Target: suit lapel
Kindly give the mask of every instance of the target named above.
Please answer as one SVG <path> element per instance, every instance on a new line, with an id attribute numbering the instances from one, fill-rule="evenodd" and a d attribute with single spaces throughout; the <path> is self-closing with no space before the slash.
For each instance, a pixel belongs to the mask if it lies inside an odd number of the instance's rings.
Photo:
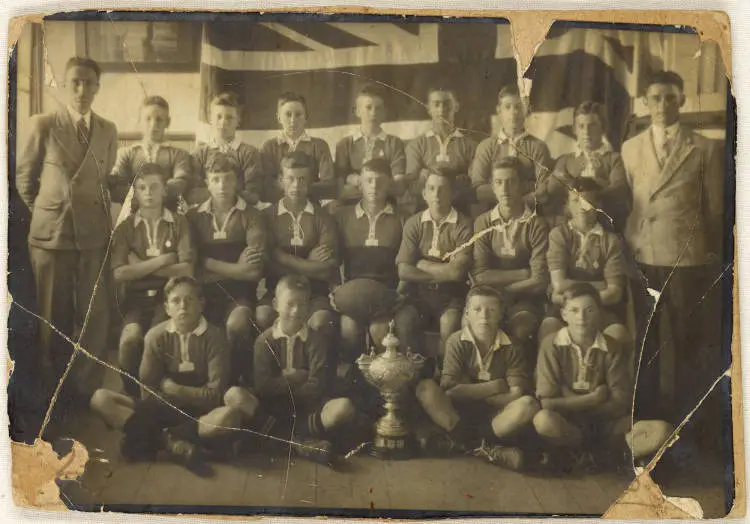
<path id="1" fill-rule="evenodd" d="M 643 166 L 643 171 L 648 174 L 645 183 L 645 187 L 651 187 L 651 195 L 655 192 L 660 176 L 661 169 L 650 129 L 641 134 L 641 142 L 636 149 L 641 155 L 641 162 Z M 650 174 L 657 174 L 653 176 Z"/>
<path id="2" fill-rule="evenodd" d="M 66 109 L 56 112 L 56 124 L 51 133 L 52 138 L 57 142 L 61 150 L 66 154 L 68 158 L 77 168 L 81 163 L 83 155 L 81 146 L 77 140 L 76 130 L 69 113 Z"/>
<path id="3" fill-rule="evenodd" d="M 101 119 L 92 111 L 89 136 L 89 142 L 84 160 L 85 162 L 87 156 L 92 155 L 96 155 L 96 152 L 103 151 L 100 143 L 104 140 L 103 125 Z M 98 166 L 97 158 L 94 156 L 94 160 Z"/>
<path id="4" fill-rule="evenodd" d="M 674 145 L 670 155 L 662 167 L 652 190 L 652 196 L 662 188 L 672 179 L 679 168 L 689 155 L 695 148 L 692 140 L 690 131 L 680 126 L 674 140 Z M 652 142 L 651 149 L 654 150 L 653 141 L 649 140 Z"/>

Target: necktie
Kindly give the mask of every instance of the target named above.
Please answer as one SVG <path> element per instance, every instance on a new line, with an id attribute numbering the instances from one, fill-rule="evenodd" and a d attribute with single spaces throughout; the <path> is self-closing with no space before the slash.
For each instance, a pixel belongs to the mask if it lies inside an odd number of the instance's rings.
<path id="1" fill-rule="evenodd" d="M 671 152 L 671 147 L 672 137 L 665 131 L 664 137 L 660 149 L 660 162 L 663 166 L 668 159 Z"/>
<path id="2" fill-rule="evenodd" d="M 88 145 L 88 128 L 85 120 L 82 116 L 77 123 L 76 128 L 77 132 L 77 136 L 80 144 L 84 145 Z"/>

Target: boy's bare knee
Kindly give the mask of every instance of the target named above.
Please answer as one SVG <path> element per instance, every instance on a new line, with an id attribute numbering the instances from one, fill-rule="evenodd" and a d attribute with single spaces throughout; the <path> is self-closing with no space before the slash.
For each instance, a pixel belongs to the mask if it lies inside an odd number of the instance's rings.
<path id="1" fill-rule="evenodd" d="M 106 411 L 110 410 L 113 404 L 112 393 L 111 391 L 103 388 L 100 388 L 95 391 L 92 396 L 89 404 L 91 409 L 99 412 Z"/>
<path id="2" fill-rule="evenodd" d="M 253 411 L 258 408 L 259 403 L 258 399 L 249 391 L 243 388 L 236 386 L 232 386 L 224 393 L 224 405 L 236 409 L 252 409 Z"/>
<path id="3" fill-rule="evenodd" d="M 253 326 L 252 322 L 250 309 L 244 306 L 238 306 L 230 314 L 226 322 L 226 329 L 228 338 L 232 341 L 242 337 L 248 336 L 251 332 Z"/>
<path id="4" fill-rule="evenodd" d="M 323 330 L 328 330 L 332 328 L 335 318 L 333 313 L 329 311 L 318 311 L 312 314 L 308 322 L 308 326 L 313 329 L 318 331 Z"/>
<path id="5" fill-rule="evenodd" d="M 356 408 L 350 399 L 343 397 L 341 398 L 336 398 L 329 401 L 324 405 L 321 416 L 324 420 L 325 425 L 334 425 L 339 424 L 353 420 L 356 414 Z"/>
<path id="6" fill-rule="evenodd" d="M 349 340 L 355 339 L 359 337 L 362 333 L 362 328 L 357 321 L 350 317 L 342 315 L 340 323 L 340 329 L 342 338 Z"/>
<path id="7" fill-rule="evenodd" d="M 553 412 L 546 409 L 542 409 L 537 412 L 532 421 L 535 431 L 541 436 L 546 436 L 555 435 L 558 425 Z"/>
<path id="8" fill-rule="evenodd" d="M 262 331 L 269 328 L 275 320 L 276 316 L 276 312 L 272 307 L 263 305 L 265 306 L 258 306 L 256 309 L 256 322 L 258 326 L 258 329 Z"/>
<path id="9" fill-rule="evenodd" d="M 541 408 L 538 400 L 530 395 L 526 395 L 521 397 L 514 401 L 511 405 L 516 409 L 523 415 L 530 418 L 537 414 Z"/>

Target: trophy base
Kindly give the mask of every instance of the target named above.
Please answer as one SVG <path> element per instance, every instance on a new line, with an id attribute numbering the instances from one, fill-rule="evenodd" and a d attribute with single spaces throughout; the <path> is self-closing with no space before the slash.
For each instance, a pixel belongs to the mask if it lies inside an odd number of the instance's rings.
<path id="1" fill-rule="evenodd" d="M 404 460 L 413 457 L 413 451 L 411 443 L 407 436 L 392 437 L 376 435 L 369 454 L 382 460 Z"/>

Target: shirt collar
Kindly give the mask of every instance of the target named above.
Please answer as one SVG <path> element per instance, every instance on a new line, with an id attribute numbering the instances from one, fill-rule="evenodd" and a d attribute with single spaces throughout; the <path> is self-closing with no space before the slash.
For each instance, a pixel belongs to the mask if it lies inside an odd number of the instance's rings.
<path id="1" fill-rule="evenodd" d="M 146 142 L 142 141 L 136 144 L 135 143 L 135 147 L 139 147 L 145 151 L 147 152 L 149 144 L 153 149 L 158 149 L 164 146 L 164 144 L 162 143 L 155 143 L 147 144 Z"/>
<path id="2" fill-rule="evenodd" d="M 455 138 L 463 138 L 464 136 L 462 132 L 457 128 L 454 128 L 453 132 L 449 135 L 448 134 L 448 138 L 454 137 Z M 426 137 L 436 137 L 437 135 L 434 130 L 435 129 L 429 129 L 425 134 Z"/>
<path id="3" fill-rule="evenodd" d="M 197 327 L 189 333 L 193 335 L 200 336 L 206 332 L 208 325 L 207 320 L 202 315 Z M 172 333 L 178 333 L 175 325 L 173 320 L 170 320 L 167 326 L 167 332 Z"/>
<path id="4" fill-rule="evenodd" d="M 285 206 L 283 200 L 279 200 L 277 210 L 277 217 L 285 214 L 293 214 Z M 315 210 L 313 204 L 308 200 L 302 212 L 314 215 Z"/>
<path id="5" fill-rule="evenodd" d="M 209 146 L 215 148 L 228 147 L 236 152 L 238 150 L 242 142 L 239 137 L 235 136 L 232 141 L 219 143 L 215 137 L 212 137 L 209 142 Z"/>
<path id="6" fill-rule="evenodd" d="M 534 216 L 534 212 L 530 207 L 526 206 L 523 213 L 520 217 L 516 219 L 512 219 L 507 221 L 502 218 L 500 214 L 497 206 L 495 206 L 490 213 L 490 219 L 491 223 L 498 221 L 505 223 L 509 223 L 514 221 L 523 222 L 527 221 Z"/>
<path id="7" fill-rule="evenodd" d="M 309 329 L 307 325 L 305 325 L 296 333 L 292 335 L 287 335 L 281 328 L 278 319 L 274 323 L 272 329 L 272 337 L 275 339 L 280 339 L 285 338 L 292 341 L 298 337 L 302 342 L 306 342 L 308 338 L 309 333 Z"/>
<path id="8" fill-rule="evenodd" d="M 575 343 L 573 342 L 568 328 L 565 327 L 559 331 L 555 337 L 554 341 L 555 345 L 562 346 L 575 346 Z M 604 352 L 608 352 L 608 348 L 606 340 L 601 332 L 598 332 L 590 349 L 598 349 Z"/>
<path id="9" fill-rule="evenodd" d="M 361 129 L 357 129 L 352 135 L 353 139 L 355 142 L 365 137 L 364 133 Z M 371 137 L 372 139 L 385 141 L 388 135 L 381 129 L 380 133 Z"/>
<path id="10" fill-rule="evenodd" d="M 590 153 L 596 155 L 601 155 L 612 152 L 613 148 L 611 144 L 606 137 L 603 137 L 601 146 L 595 150 Z M 576 141 L 575 148 L 575 156 L 579 157 L 585 154 L 583 150 Z"/>
<path id="11" fill-rule="evenodd" d="M 87 128 L 90 128 L 91 118 L 92 113 L 91 110 L 87 111 L 84 115 L 80 113 L 71 107 L 67 106 L 68 111 L 74 124 L 77 124 L 79 120 L 83 117 L 86 124 Z"/>
<path id="12" fill-rule="evenodd" d="M 512 345 L 512 342 L 507 334 L 499 328 L 490 351 L 493 352 L 505 346 Z M 468 325 L 461 330 L 460 341 L 467 341 L 473 344 L 476 348 L 478 345 Z"/>
<path id="13" fill-rule="evenodd" d="M 528 134 L 525 130 L 521 133 L 512 138 L 506 134 L 501 127 L 497 132 L 497 137 L 498 143 L 503 144 L 501 143 L 508 142 L 517 142 L 522 138 L 528 135 Z"/>
<path id="14" fill-rule="evenodd" d="M 594 235 L 602 237 L 604 236 L 604 230 L 600 222 L 595 225 L 587 232 L 583 232 L 574 227 L 572 220 L 568 222 L 568 226 L 570 230 L 582 235 Z"/>
<path id="15" fill-rule="evenodd" d="M 447 216 L 439 223 L 441 224 L 446 223 L 457 224 L 458 214 L 455 208 L 451 208 L 451 210 Z M 432 222 L 438 224 L 433 218 L 428 208 L 421 215 L 421 222 Z"/>
<path id="16" fill-rule="evenodd" d="M 163 220 L 167 222 L 174 223 L 174 217 L 172 213 L 168 209 L 164 208 L 161 216 L 159 219 L 159 221 Z M 146 220 L 141 216 L 141 211 L 140 209 L 135 212 L 134 217 L 134 226 L 138 226 L 142 222 Z"/>
<path id="17" fill-rule="evenodd" d="M 231 214 L 234 210 L 243 211 L 247 208 L 247 204 L 241 196 L 237 196 L 237 200 L 234 206 L 230 208 L 229 213 Z M 212 204 L 211 203 L 212 201 L 210 197 L 198 207 L 198 212 L 207 213 L 213 214 Z"/>
<path id="18" fill-rule="evenodd" d="M 280 144 L 287 143 L 291 145 L 298 144 L 302 142 L 307 142 L 311 141 L 311 137 L 308 135 L 307 131 L 304 131 L 297 140 L 293 140 L 282 132 L 278 135 L 277 139 L 277 143 Z"/>
<path id="19" fill-rule="evenodd" d="M 652 123 L 651 127 L 654 138 L 657 143 L 663 143 L 668 137 L 672 140 L 676 136 L 680 125 L 679 121 L 667 127 L 653 125 Z"/>
<path id="20" fill-rule="evenodd" d="M 366 214 L 366 212 L 363 207 L 360 200 L 355 207 L 355 214 L 356 218 L 360 218 Z M 381 212 L 381 214 L 388 214 L 393 215 L 394 211 L 392 206 L 389 202 Z"/>

